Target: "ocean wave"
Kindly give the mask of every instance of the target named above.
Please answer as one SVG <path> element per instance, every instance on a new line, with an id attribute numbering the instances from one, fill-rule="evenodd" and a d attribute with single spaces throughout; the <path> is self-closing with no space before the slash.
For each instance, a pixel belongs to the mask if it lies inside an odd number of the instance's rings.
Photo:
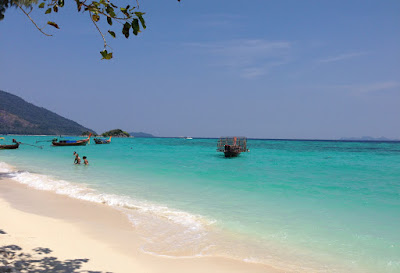
<path id="1" fill-rule="evenodd" d="M 3 162 L 0 162 L 0 173 L 6 173 L 10 179 L 34 189 L 53 192 L 57 194 L 68 196 L 72 198 L 103 204 L 116 208 L 124 212 L 132 224 L 146 240 L 146 244 L 142 246 L 145 252 L 157 252 L 161 255 L 168 253 L 175 253 L 178 248 L 182 248 L 186 249 L 192 248 L 196 245 L 205 245 L 201 243 L 207 233 L 207 227 L 216 222 L 208 219 L 202 216 L 189 213 L 146 201 L 136 200 L 128 196 L 103 193 L 93 189 L 85 185 L 59 179 L 46 175 L 17 170 L 16 168 Z M 200 253 L 193 253 L 194 257 Z"/>

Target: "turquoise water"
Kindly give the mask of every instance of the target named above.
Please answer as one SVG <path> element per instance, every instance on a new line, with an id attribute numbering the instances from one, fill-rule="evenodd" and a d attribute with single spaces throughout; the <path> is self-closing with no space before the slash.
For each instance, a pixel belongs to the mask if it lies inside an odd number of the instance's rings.
<path id="1" fill-rule="evenodd" d="M 216 152 L 216 139 L 184 139 L 158 138 L 152 139 L 137 138 L 133 139 L 113 139 L 111 145 L 90 145 L 83 147 L 52 147 L 49 142 L 38 143 L 43 149 L 23 145 L 17 150 L 0 150 L 0 161 L 15 167 L 12 171 L 8 165 L 0 165 L 0 170 L 7 170 L 14 180 L 39 189 L 50 190 L 77 198 L 108 204 L 124 211 L 131 221 L 133 226 L 146 240 L 142 247 L 142 251 L 156 255 L 175 256 L 223 256 L 252 262 L 268 264 L 292 272 L 400 272 L 400 143 L 260 140 L 248 140 L 250 151 L 237 158 L 228 159 Z M 73 151 L 87 156 L 91 166 L 77 166 L 73 164 Z M 18 136 L 18 141 L 33 144 L 38 140 L 50 140 L 51 137 Z"/>

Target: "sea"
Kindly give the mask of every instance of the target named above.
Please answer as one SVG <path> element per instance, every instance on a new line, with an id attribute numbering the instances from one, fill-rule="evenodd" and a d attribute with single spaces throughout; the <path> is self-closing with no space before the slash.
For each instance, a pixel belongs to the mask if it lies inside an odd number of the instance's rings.
<path id="1" fill-rule="evenodd" d="M 174 258 L 199 257 L 226 257 L 250 263 L 266 264 L 287 272 L 400 272 L 400 142 L 367 142 L 276 140 L 248 140 L 249 153 L 242 153 L 238 158 L 227 158 L 216 150 L 217 139 L 151 138 L 113 138 L 111 144 L 97 145 L 92 141 L 89 145 L 78 147 L 51 147 L 51 136 L 4 136 L 9 143 L 13 137 L 23 143 L 18 150 L 0 150 L 0 172 L 6 172 L 12 180 L 30 187 L 93 202 L 105 204 L 123 212 L 139 235 L 145 238 L 139 250 L 152 255 Z M 88 158 L 89 166 L 74 165 L 73 151 Z M 41 145 L 42 149 L 29 145 Z"/>

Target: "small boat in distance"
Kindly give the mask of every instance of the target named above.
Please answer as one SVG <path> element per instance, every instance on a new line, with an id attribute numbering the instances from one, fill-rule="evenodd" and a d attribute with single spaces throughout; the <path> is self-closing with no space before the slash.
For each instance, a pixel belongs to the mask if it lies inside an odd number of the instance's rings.
<path id="1" fill-rule="evenodd" d="M 109 144 L 111 143 L 111 139 L 112 137 L 111 135 L 109 139 L 95 138 L 94 139 L 95 143 L 98 144 Z"/>
<path id="2" fill-rule="evenodd" d="M 12 141 L 14 144 L 7 145 L 3 144 L 5 145 L 0 145 L 0 150 L 5 149 L 17 149 L 19 146 L 21 144 L 14 139 Z M 4 139 L 5 138 L 0 138 L 0 139 Z"/>
<path id="3" fill-rule="evenodd" d="M 87 139 L 77 140 L 59 140 L 56 138 L 52 140 L 52 145 L 55 146 L 83 146 L 87 145 L 87 144 L 90 140 L 90 138 L 91 134 L 90 134 Z"/>
<path id="4" fill-rule="evenodd" d="M 217 147 L 217 151 L 222 152 L 224 152 L 225 157 L 236 157 L 242 152 L 248 152 L 247 145 L 247 139 L 244 137 L 221 137 L 218 142 Z"/>
<path id="5" fill-rule="evenodd" d="M 185 137 L 185 139 L 190 140 L 194 138 L 191 137 Z"/>

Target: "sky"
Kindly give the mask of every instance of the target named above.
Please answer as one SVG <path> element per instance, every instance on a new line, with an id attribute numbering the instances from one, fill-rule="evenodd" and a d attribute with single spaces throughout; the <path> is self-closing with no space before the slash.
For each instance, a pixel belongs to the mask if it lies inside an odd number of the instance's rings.
<path id="1" fill-rule="evenodd" d="M 145 132 L 160 136 L 218 137 L 235 135 L 258 138 L 332 139 L 367 136 L 400 139 L 400 1 L 396 0 L 313 0 L 252 0 L 248 1 L 226 0 L 180 0 L 139 0 L 141 12 L 145 12 L 147 28 L 138 35 L 126 39 L 116 27 L 117 39 L 108 35 L 107 40 L 114 54 L 112 61 L 101 60 L 99 52 L 104 48 L 102 39 L 86 13 L 78 14 L 72 0 L 57 14 L 44 15 L 42 10 L 35 10 L 30 14 L 41 27 L 49 20 L 54 21 L 61 27 L 60 31 L 48 26 L 44 30 L 54 35 L 50 38 L 40 33 L 23 13 L 15 9 L 9 9 L 0 23 L 0 90 L 15 94 L 32 103 L 60 114 L 100 133 L 111 129 L 120 128 L 126 131 Z M 108 29 L 104 23 L 100 25 L 106 33 Z"/>

